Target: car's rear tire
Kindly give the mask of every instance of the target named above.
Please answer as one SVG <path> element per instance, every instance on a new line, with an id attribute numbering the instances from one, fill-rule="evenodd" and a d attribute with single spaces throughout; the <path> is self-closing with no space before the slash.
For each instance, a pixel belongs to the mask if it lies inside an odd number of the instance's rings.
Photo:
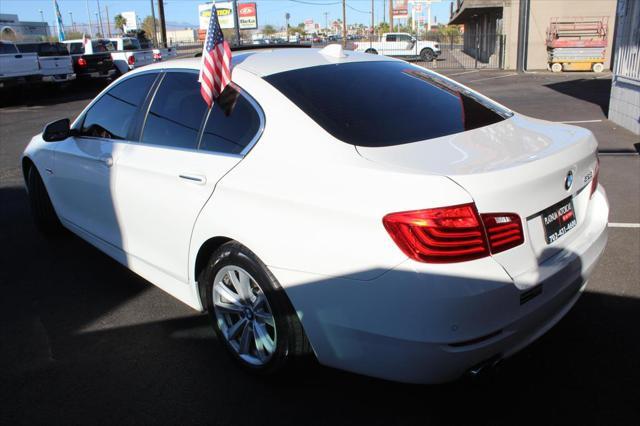
<path id="1" fill-rule="evenodd" d="M 561 63 L 553 63 L 551 66 L 551 71 L 554 72 L 561 72 L 563 69 L 563 67 Z"/>
<path id="2" fill-rule="evenodd" d="M 377 55 L 378 54 L 377 50 L 373 49 L 374 48 L 370 48 L 365 50 L 365 53 L 373 54 Z"/>
<path id="3" fill-rule="evenodd" d="M 423 61 L 430 62 L 434 60 L 436 56 L 433 50 L 429 48 L 425 48 L 420 52 L 420 56 Z"/>
<path id="4" fill-rule="evenodd" d="M 594 63 L 592 67 L 593 72 L 599 73 L 603 71 L 604 69 L 604 65 L 601 63 Z"/>
<path id="5" fill-rule="evenodd" d="M 39 231 L 48 236 L 58 235 L 61 232 L 62 226 L 52 204 L 45 186 L 39 173 L 34 165 L 30 165 L 27 174 L 27 181 L 28 193 L 31 211 L 34 222 Z"/>
<path id="6" fill-rule="evenodd" d="M 286 295 L 274 276 L 253 252 L 235 241 L 230 241 L 222 246 L 212 254 L 208 263 L 199 276 L 199 282 L 206 287 L 206 305 L 216 334 L 231 357 L 245 369 L 258 374 L 271 374 L 281 371 L 295 359 L 311 353 L 310 345 L 295 311 Z"/>

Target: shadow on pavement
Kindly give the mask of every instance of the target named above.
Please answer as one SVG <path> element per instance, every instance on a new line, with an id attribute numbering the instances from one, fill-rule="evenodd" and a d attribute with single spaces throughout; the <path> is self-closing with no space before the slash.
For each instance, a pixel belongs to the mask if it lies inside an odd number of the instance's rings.
<path id="1" fill-rule="evenodd" d="M 591 78 L 589 79 L 578 79 L 546 84 L 545 86 L 551 89 L 566 95 L 598 105 L 601 109 L 604 115 L 608 115 L 611 87 L 611 80 L 606 78 L 602 79 Z"/>
<path id="2" fill-rule="evenodd" d="M 411 424 L 626 424 L 640 414 L 638 399 L 640 336 L 637 326 L 640 307 L 638 299 L 586 292 L 565 319 L 529 348 L 505 362 L 491 374 L 478 381 L 465 380 L 442 386 L 401 385 L 333 370 L 313 363 L 295 368 L 287 377 L 277 380 L 255 378 L 238 369 L 215 340 L 206 315 L 199 315 L 72 235 L 54 242 L 43 240 L 31 225 L 25 191 L 19 186 L 0 188 L 0 259 L 0 284 L 3 295 L 0 299 L 0 399 L 0 424 L 127 424 L 138 423 L 177 424 L 357 424 L 368 425 Z"/>

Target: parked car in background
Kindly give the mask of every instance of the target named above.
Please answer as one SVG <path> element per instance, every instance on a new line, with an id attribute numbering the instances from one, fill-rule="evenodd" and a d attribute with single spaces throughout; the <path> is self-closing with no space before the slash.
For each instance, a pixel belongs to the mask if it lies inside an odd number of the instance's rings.
<path id="1" fill-rule="evenodd" d="M 6 88 L 31 82 L 41 81 L 42 76 L 40 70 L 37 53 L 21 53 L 13 42 L 0 41 L 0 88 Z"/>
<path id="2" fill-rule="evenodd" d="M 20 43 L 16 45 L 21 53 L 36 53 L 37 55 L 43 82 L 59 84 L 69 82 L 76 79 L 76 75 L 74 71 L 73 62 L 70 54 L 64 43 L 52 42 L 37 42 L 33 43 Z"/>
<path id="3" fill-rule="evenodd" d="M 110 50 L 111 45 L 103 40 L 79 39 L 74 40 L 65 40 L 63 43 L 70 52 L 73 63 L 74 71 L 78 79 L 93 78 L 107 78 L 115 76 L 116 72 Z"/>
<path id="4" fill-rule="evenodd" d="M 154 62 L 154 53 L 153 49 L 142 49 L 141 45 L 138 39 L 133 37 L 119 37 L 106 39 L 112 45 L 111 54 L 115 66 L 119 74 L 124 74 L 129 71 L 150 64 Z"/>
<path id="5" fill-rule="evenodd" d="M 201 58 L 174 60 L 170 68 L 159 62 L 121 77 L 97 96 L 71 124 L 68 117 L 49 124 L 28 145 L 21 162 L 35 223 L 45 233 L 56 233 L 62 225 L 157 286 L 197 310 L 207 310 L 218 341 L 248 372 L 275 373 L 299 355 L 314 353 L 321 364 L 391 380 L 419 383 L 441 383 L 484 368 L 525 348 L 557 323 L 577 301 L 606 246 L 609 205 L 604 188 L 598 182 L 597 139 L 585 128 L 530 118 L 511 110 L 446 77 L 398 59 L 353 52 L 345 54 L 340 46 L 330 45 L 322 49 L 266 49 L 233 53 L 233 80 L 210 109 L 203 101 L 198 80 Z"/>
<path id="6" fill-rule="evenodd" d="M 154 62 L 165 61 L 177 57 L 177 49 L 174 47 L 168 47 L 166 48 L 152 48 Z"/>
<path id="7" fill-rule="evenodd" d="M 366 41 L 362 42 L 354 43 L 354 50 L 367 53 L 378 54 L 406 59 L 420 59 L 426 61 L 431 61 L 437 58 L 441 53 L 440 47 L 437 42 L 427 41 L 419 41 L 409 33 L 384 33 L 379 41 L 369 42 Z"/>

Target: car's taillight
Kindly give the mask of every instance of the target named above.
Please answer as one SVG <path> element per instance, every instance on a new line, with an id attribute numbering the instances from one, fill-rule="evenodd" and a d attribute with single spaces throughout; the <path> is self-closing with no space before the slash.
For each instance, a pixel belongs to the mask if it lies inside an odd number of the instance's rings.
<path id="1" fill-rule="evenodd" d="M 78 66 L 83 67 L 87 66 L 87 62 L 84 58 L 80 57 L 78 60 Z"/>
<path id="2" fill-rule="evenodd" d="M 495 254 L 519 245 L 524 242 L 524 237 L 521 220 L 517 214 L 511 213 L 492 213 L 481 215 L 485 229 L 491 253 Z"/>
<path id="3" fill-rule="evenodd" d="M 597 189 L 599 176 L 599 165 L 600 161 L 598 157 L 597 159 L 592 180 L 590 194 L 591 198 Z"/>
<path id="4" fill-rule="evenodd" d="M 161 53 L 154 53 L 153 56 L 154 60 L 161 60 L 162 58 L 162 57 Z"/>
<path id="5" fill-rule="evenodd" d="M 485 257 L 492 253 L 497 253 L 521 244 L 524 240 L 521 221 L 518 215 L 511 213 L 487 214 L 479 215 L 474 203 L 455 206 L 388 214 L 383 219 L 383 224 L 399 248 L 409 257 L 418 261 L 430 263 L 449 263 L 466 261 Z"/>
<path id="6" fill-rule="evenodd" d="M 131 56 L 129 56 L 128 60 L 128 64 L 130 65 L 134 65 L 135 63 L 135 58 L 132 54 Z"/>
<path id="7" fill-rule="evenodd" d="M 443 263 L 465 261 L 487 256 L 489 252 L 483 228 L 474 204 L 465 204 L 456 206 L 388 214 L 383 219 L 383 224 L 395 242 L 406 255 L 415 260 L 432 263 Z"/>

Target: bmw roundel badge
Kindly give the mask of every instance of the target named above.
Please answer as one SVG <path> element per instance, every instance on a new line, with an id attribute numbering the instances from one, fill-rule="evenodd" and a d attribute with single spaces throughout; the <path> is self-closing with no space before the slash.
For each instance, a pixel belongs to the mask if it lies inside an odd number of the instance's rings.
<path id="1" fill-rule="evenodd" d="M 573 181 L 573 173 L 570 169 L 570 172 L 569 170 L 565 179 L 565 189 L 568 190 L 572 187 Z"/>

